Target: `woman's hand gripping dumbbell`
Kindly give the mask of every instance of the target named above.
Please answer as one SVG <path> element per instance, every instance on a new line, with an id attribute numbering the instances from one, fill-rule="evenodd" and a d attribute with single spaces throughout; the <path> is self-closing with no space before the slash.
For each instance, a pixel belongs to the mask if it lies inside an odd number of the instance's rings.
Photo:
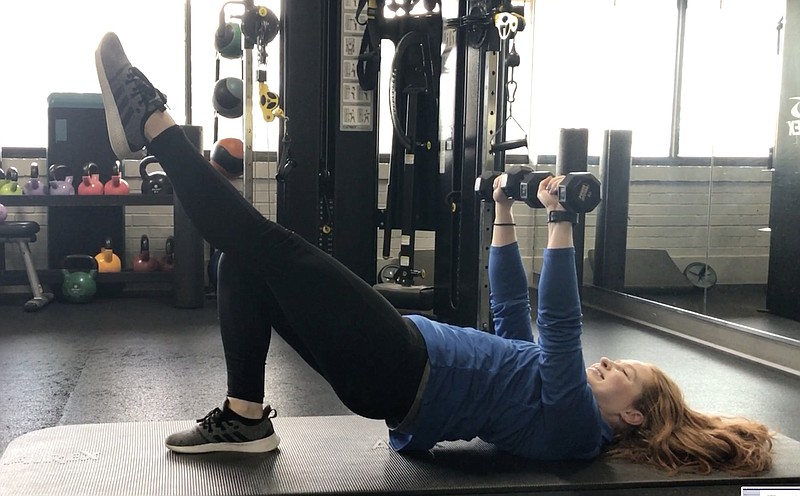
<path id="1" fill-rule="evenodd" d="M 486 201 L 495 201 L 493 187 L 496 179 L 500 178 L 501 184 L 501 189 L 509 199 L 523 202 L 531 208 L 545 208 L 537 196 L 540 183 L 546 178 L 555 176 L 549 171 L 535 171 L 525 166 L 512 166 L 504 173 L 492 171 L 484 172 L 475 182 L 475 191 L 480 199 Z M 601 183 L 594 175 L 588 172 L 572 172 L 565 175 L 558 185 L 557 190 L 559 203 L 568 211 L 576 213 L 585 213 L 594 210 L 601 201 Z"/>

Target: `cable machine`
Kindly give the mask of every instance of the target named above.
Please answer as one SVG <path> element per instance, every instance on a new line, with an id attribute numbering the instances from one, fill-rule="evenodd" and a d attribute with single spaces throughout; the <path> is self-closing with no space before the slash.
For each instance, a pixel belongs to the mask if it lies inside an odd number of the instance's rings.
<path id="1" fill-rule="evenodd" d="M 286 112 L 303 125 L 293 129 L 295 166 L 278 193 L 278 221 L 333 255 L 370 284 L 377 283 L 377 228 L 384 231 L 383 257 L 390 256 L 392 231 L 400 230 L 399 268 L 379 290 L 399 308 L 431 311 L 438 319 L 490 329 L 486 266 L 493 205 L 477 201 L 473 184 L 484 170 L 505 170 L 505 152 L 526 145 L 526 140 L 504 141 L 508 117 L 508 84 L 519 58 L 514 47 L 514 36 L 525 27 L 523 8 L 508 1 L 460 1 L 456 4 L 434 0 L 334 0 L 327 2 L 304 0 L 283 0 L 281 88 Z M 378 173 L 377 120 L 378 110 L 391 112 L 393 138 L 386 209 L 377 208 Z M 434 231 L 435 244 L 433 285 L 420 283 L 421 271 L 413 263 L 416 231 Z M 394 43 L 390 88 L 379 88 L 380 46 L 383 39 Z M 380 91 L 389 91 L 389 109 L 378 109 L 378 96 Z"/>
<path id="2" fill-rule="evenodd" d="M 454 39 L 453 49 L 446 59 L 441 88 L 454 88 L 452 115 L 442 115 L 441 132 L 443 166 L 439 182 L 439 195 L 446 200 L 446 207 L 442 209 L 436 235 L 434 313 L 439 319 L 458 324 L 491 331 L 492 323 L 488 305 L 488 255 L 494 211 L 494 203 L 480 201 L 474 191 L 475 180 L 485 171 L 505 171 L 505 152 L 528 145 L 526 139 L 506 141 L 507 124 L 515 121 L 509 113 L 509 81 L 513 81 L 513 71 L 520 61 L 514 43 L 514 36 L 525 28 L 524 7 L 508 1 L 477 1 L 461 0 L 454 15 L 447 15 L 445 37 Z"/>

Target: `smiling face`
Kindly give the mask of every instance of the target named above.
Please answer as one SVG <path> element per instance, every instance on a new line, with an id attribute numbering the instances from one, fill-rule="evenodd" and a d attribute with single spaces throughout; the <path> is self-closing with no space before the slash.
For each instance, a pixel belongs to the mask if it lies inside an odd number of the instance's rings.
<path id="1" fill-rule="evenodd" d="M 614 428 L 623 428 L 629 425 L 639 425 L 643 420 L 643 414 L 635 409 L 633 404 L 641 396 L 644 386 L 654 381 L 651 365 L 639 361 L 631 360 L 622 360 L 612 361 L 604 356 L 599 362 L 592 365 L 586 369 L 588 383 L 591 388 L 603 418 Z"/>

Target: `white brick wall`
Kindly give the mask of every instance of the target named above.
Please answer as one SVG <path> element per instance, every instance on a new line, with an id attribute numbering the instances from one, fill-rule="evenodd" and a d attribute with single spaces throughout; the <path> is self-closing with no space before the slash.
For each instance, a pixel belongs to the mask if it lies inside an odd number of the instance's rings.
<path id="1" fill-rule="evenodd" d="M 757 230 L 768 225 L 771 175 L 755 167 L 714 167 L 713 172 L 707 167 L 634 166 L 631 172 L 628 248 L 653 248 L 666 250 L 681 270 L 687 263 L 705 259 L 707 242 L 709 262 L 717 271 L 720 284 L 766 283 L 770 233 Z M 126 251 L 131 255 L 138 253 L 141 234 L 150 236 L 152 250 L 158 257 L 163 254 L 166 237 L 172 233 L 173 212 L 170 206 L 128 206 L 126 210 Z M 523 205 L 515 205 L 514 211 L 523 259 L 530 271 L 538 271 L 541 265 L 541 253 L 546 241 L 546 223 L 542 211 L 529 209 Z M 257 209 L 270 219 L 276 217 L 276 200 L 275 163 L 256 163 L 254 169 L 254 203 Z M 9 220 L 35 220 L 41 224 L 39 239 L 32 247 L 35 263 L 40 267 L 46 267 L 47 218 L 44 207 L 9 207 Z M 133 192 L 141 189 L 137 161 L 126 161 L 124 175 Z M 18 169 L 23 182 L 27 181 L 31 159 L 5 159 L 2 165 L 5 170 L 12 165 Z M 585 248 L 594 249 L 596 212 L 587 215 Z M 379 207 L 385 204 L 388 166 L 384 163 L 379 170 Z M 7 268 L 22 269 L 21 257 L 13 247 L 7 247 Z M 433 249 L 434 233 L 420 232 L 417 238 L 417 249 Z M 378 230 L 378 265 L 382 265 L 382 233 Z M 399 232 L 393 236 L 393 257 L 399 252 Z M 711 195 L 711 229 L 707 228 L 709 217 L 709 191 Z M 37 160 L 43 175 L 45 160 Z M 590 171 L 599 176 L 598 167 L 589 167 Z M 149 166 L 148 171 L 157 170 L 157 166 Z"/>

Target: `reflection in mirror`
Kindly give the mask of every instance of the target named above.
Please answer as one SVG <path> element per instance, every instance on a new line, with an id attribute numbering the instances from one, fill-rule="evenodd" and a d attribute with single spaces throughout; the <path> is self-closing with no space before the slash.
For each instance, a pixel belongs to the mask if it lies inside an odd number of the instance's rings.
<path id="1" fill-rule="evenodd" d="M 786 0 L 766 0 L 755 5 L 743 0 L 716 2 L 690 2 L 691 8 L 682 9 L 672 0 L 648 2 L 645 9 L 640 2 L 560 2 L 541 0 L 536 2 L 533 71 L 534 94 L 531 113 L 534 153 L 532 160 L 541 165 L 551 162 L 558 129 L 569 127 L 589 127 L 589 170 L 602 176 L 601 158 L 607 151 L 603 139 L 605 130 L 632 130 L 631 159 L 629 167 L 625 283 L 622 292 L 755 328 L 800 337 L 800 323 L 785 312 L 768 311 L 768 286 L 774 286 L 776 257 L 771 248 L 771 210 L 775 208 L 771 152 L 787 121 L 800 117 L 778 118 L 778 108 L 788 113 L 791 107 L 780 94 L 786 32 L 782 20 L 786 10 Z M 601 236 L 597 212 L 587 215 L 587 255 Z M 584 281 L 591 283 L 593 260 L 589 256 Z M 570 24 L 569 38 L 556 27 Z M 559 67 L 557 75 L 536 68 Z M 542 91 L 548 98 L 535 98 Z"/>

